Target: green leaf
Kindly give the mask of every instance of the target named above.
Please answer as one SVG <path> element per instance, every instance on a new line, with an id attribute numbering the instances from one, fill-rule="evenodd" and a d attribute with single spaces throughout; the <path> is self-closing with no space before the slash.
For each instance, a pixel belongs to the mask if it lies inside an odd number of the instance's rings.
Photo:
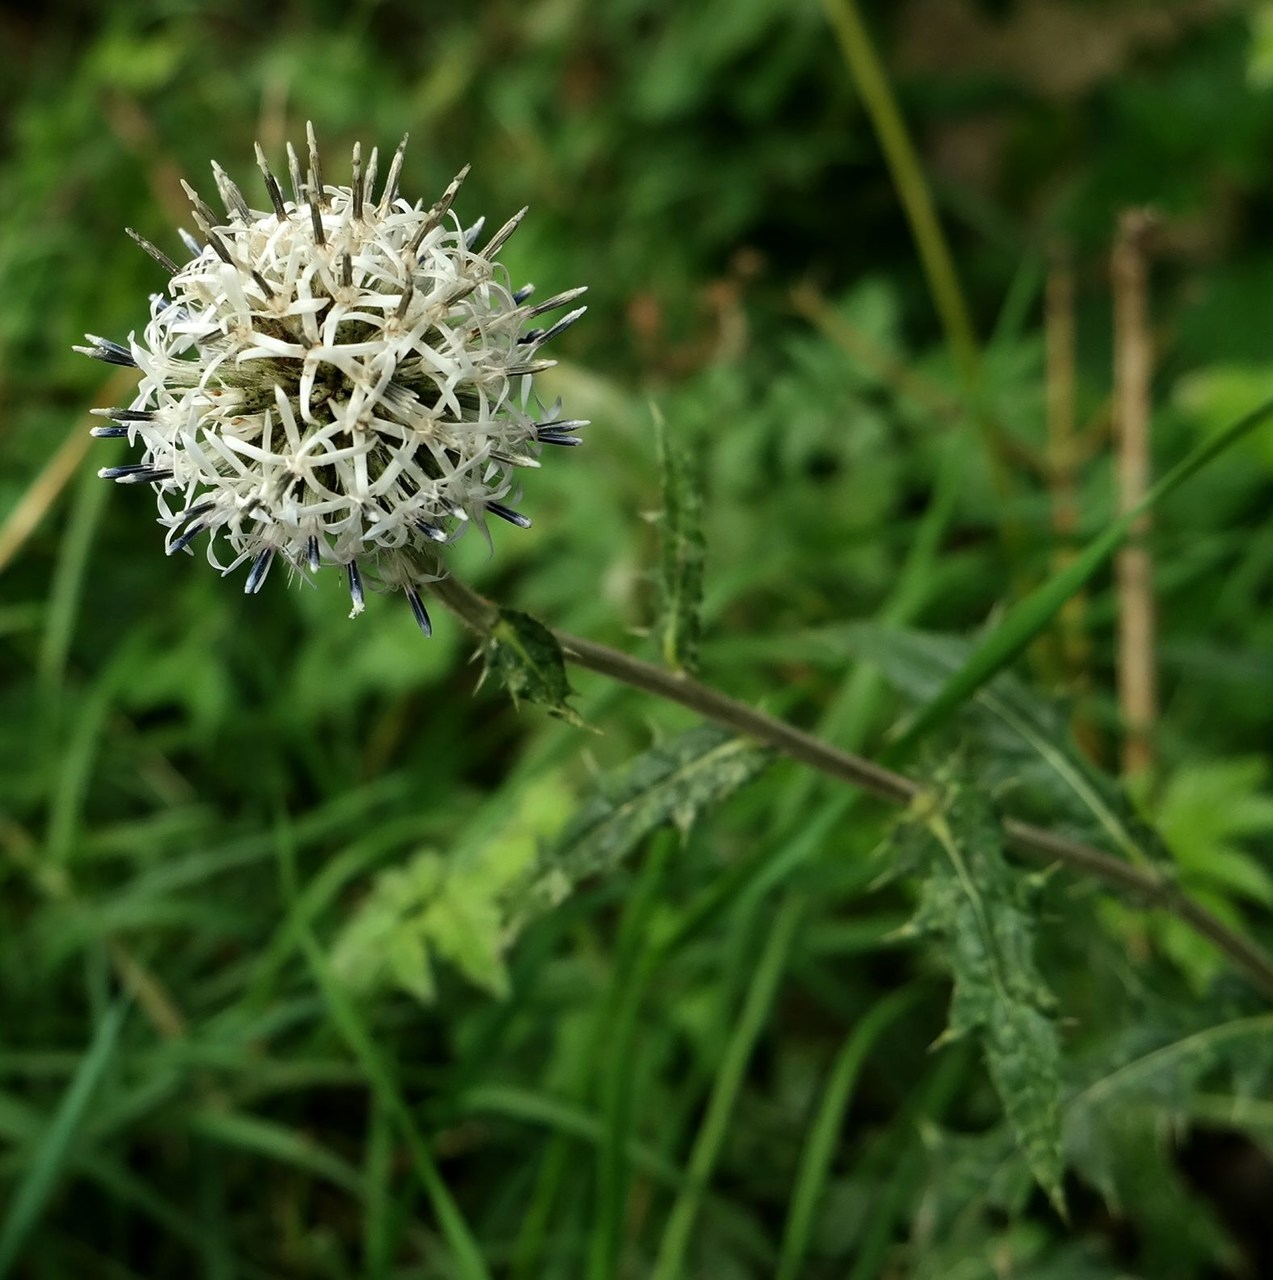
<path id="1" fill-rule="evenodd" d="M 702 597 L 705 547 L 701 524 L 702 512 L 700 461 L 683 435 L 669 433 L 663 414 L 652 406 L 663 489 L 663 510 L 661 530 L 663 611 L 661 647 L 665 663 L 672 668 L 691 673 L 697 670 L 701 623 L 700 613 Z"/>
<path id="2" fill-rule="evenodd" d="M 1194 1275 L 1217 1263 L 1236 1266 L 1235 1251 L 1205 1199 L 1194 1195 L 1169 1155 L 1174 1134 L 1186 1123 L 1199 1090 L 1227 1078 L 1238 1097 L 1267 1092 L 1273 1058 L 1273 1016 L 1267 1013 L 1206 1025 L 1215 1010 L 1201 1009 L 1185 1023 L 1176 1008 L 1163 1011 L 1170 1023 L 1153 1025 L 1143 1015 L 1084 1069 L 1085 1083 L 1065 1102 L 1064 1147 L 1069 1163 L 1117 1208 L 1137 1223 L 1144 1246 L 1142 1273 L 1155 1276 Z"/>
<path id="3" fill-rule="evenodd" d="M 533 881 L 518 891 L 516 904 L 510 903 L 515 920 L 525 920 L 559 903 L 586 877 L 612 871 L 656 828 L 671 823 L 684 833 L 701 814 L 757 775 L 770 762 L 773 752 L 712 725 L 704 725 L 655 746 L 636 758 L 608 788 L 581 808 L 553 844 L 542 852 Z"/>
<path id="4" fill-rule="evenodd" d="M 369 896 L 340 935 L 333 956 L 333 968 L 348 985 L 364 993 L 392 985 L 427 1003 L 436 995 L 430 956 L 439 956 L 458 968 L 471 982 L 500 997 L 509 989 L 503 954 L 512 935 L 503 901 L 511 886 L 523 884 L 535 865 L 540 842 L 560 827 L 562 814 L 573 804 L 573 796 L 555 772 L 538 779 L 519 793 L 513 811 L 492 827 L 482 829 L 445 857 L 427 849 L 418 853 L 404 865 L 381 872 Z"/>
<path id="5" fill-rule="evenodd" d="M 1273 833 L 1273 798 L 1268 791 L 1268 765 L 1262 757 L 1240 759 L 1200 761 L 1181 768 L 1168 780 L 1156 809 L 1158 826 L 1181 866 L 1181 882 L 1190 887 L 1212 887 L 1268 905 L 1273 904 L 1273 877 L 1242 845 L 1243 839 Z"/>
<path id="6" fill-rule="evenodd" d="M 944 938 L 955 982 L 946 1036 L 979 1035 L 991 1079 L 1033 1175 L 1060 1212 L 1064 1213 L 1059 1096 L 1060 1049 L 1052 1011 L 1053 999 L 1034 963 L 1034 919 L 1028 905 L 1027 882 L 1015 873 L 1003 857 L 999 826 L 989 805 L 973 788 L 946 782 L 940 795 L 923 797 L 916 807 L 927 804 L 930 811 L 913 815 L 927 830 L 928 872 L 910 931 Z"/>
<path id="7" fill-rule="evenodd" d="M 582 727 L 583 721 L 567 703 L 573 692 L 568 682 L 561 648 L 552 632 L 542 623 L 527 613 L 501 608 L 499 620 L 493 628 L 485 646 L 487 670 L 496 672 L 516 704 L 523 700 L 545 706 L 552 715 Z"/>
<path id="8" fill-rule="evenodd" d="M 1264 0 L 1252 8 L 1249 19 L 1251 30 L 1251 41 L 1248 55 L 1247 72 L 1251 84 L 1260 88 L 1266 88 L 1273 83 L 1273 3 Z"/>

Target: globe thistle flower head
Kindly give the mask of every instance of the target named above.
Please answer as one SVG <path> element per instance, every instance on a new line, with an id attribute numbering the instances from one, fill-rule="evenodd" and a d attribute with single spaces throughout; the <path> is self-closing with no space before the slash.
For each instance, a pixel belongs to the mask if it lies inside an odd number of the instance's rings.
<path id="1" fill-rule="evenodd" d="M 545 412 L 533 389 L 534 376 L 553 364 L 539 350 L 577 320 L 586 308 L 567 309 L 585 290 L 575 288 L 534 304 L 531 286 L 512 291 L 497 256 L 526 210 L 482 241 L 482 220 L 464 230 L 451 210 L 467 168 L 429 208 L 398 195 L 406 138 L 396 151 L 378 195 L 374 149 L 365 165 L 355 144 L 350 186 L 327 186 L 311 125 L 306 167 L 288 145 L 292 199 L 287 200 L 258 145 L 256 153 L 270 207 L 255 210 L 218 164 L 212 169 L 226 216 L 218 216 L 187 184 L 200 239 L 181 233 L 190 257 L 182 266 L 130 230 L 170 277 L 163 293 L 152 296 L 149 325 L 125 345 L 92 335 L 77 350 L 107 363 L 139 368 L 142 382 L 131 406 L 93 411 L 111 421 L 92 434 L 124 437 L 144 450 L 139 461 L 98 473 L 124 484 L 148 484 L 156 491 L 168 554 L 190 550 L 206 533 L 208 560 L 225 575 L 247 562 L 246 592 L 257 593 L 276 559 L 305 574 L 331 564 L 344 568 L 355 616 L 364 606 L 364 579 L 404 591 L 424 632 L 431 630 L 419 587 L 438 573 L 438 561 L 422 548 L 450 542 L 470 525 L 485 530 L 490 515 L 524 529 L 531 521 L 510 505 L 519 469 L 539 467 L 542 446 L 577 446 L 584 421 L 560 419 L 558 405 Z"/>

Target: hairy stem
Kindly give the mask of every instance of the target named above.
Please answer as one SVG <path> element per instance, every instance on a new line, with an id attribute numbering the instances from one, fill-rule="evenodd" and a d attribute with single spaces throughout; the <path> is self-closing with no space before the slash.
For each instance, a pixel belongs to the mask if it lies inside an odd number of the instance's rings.
<path id="1" fill-rule="evenodd" d="M 567 633 L 553 631 L 567 661 L 650 694 L 684 706 L 838 780 L 854 786 L 883 801 L 906 805 L 918 799 L 925 789 L 914 780 L 826 742 L 681 673 L 669 671 L 615 649 Z M 1102 880 L 1149 905 L 1170 912 L 1208 940 L 1263 993 L 1273 1000 L 1273 958 L 1181 891 L 1167 873 L 1132 865 L 1092 846 L 1012 818 L 1004 818 L 1002 828 L 1006 844 L 1020 856 L 1045 864 L 1059 863 L 1075 871 Z M 499 619 L 499 608 L 450 575 L 430 584 L 430 591 L 467 626 L 485 638 Z"/>

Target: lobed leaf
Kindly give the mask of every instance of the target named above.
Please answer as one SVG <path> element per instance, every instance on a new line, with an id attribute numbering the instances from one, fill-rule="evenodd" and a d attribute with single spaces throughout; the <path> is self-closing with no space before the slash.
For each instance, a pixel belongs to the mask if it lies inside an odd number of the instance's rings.
<path id="1" fill-rule="evenodd" d="M 499 997 L 507 993 L 508 983 L 503 956 L 511 936 L 504 899 L 514 885 L 521 885 L 532 872 L 541 842 L 557 829 L 573 797 L 555 772 L 538 779 L 519 793 L 513 812 L 495 824 L 482 827 L 446 856 L 423 849 L 403 865 L 380 873 L 370 894 L 338 937 L 332 967 L 349 986 L 365 992 L 386 986 L 398 987 L 426 1003 L 436 997 L 432 960 L 436 955 L 452 964 L 473 983 Z"/>

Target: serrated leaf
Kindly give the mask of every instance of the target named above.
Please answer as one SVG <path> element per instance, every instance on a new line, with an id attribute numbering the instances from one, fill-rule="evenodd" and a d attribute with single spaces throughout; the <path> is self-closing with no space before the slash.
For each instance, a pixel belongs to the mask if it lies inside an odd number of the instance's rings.
<path id="1" fill-rule="evenodd" d="M 653 407 L 656 441 L 662 477 L 663 503 L 661 530 L 663 615 L 661 630 L 661 649 L 667 666 L 691 673 L 697 670 L 705 551 L 701 520 L 700 463 L 684 437 L 670 433 L 662 414 Z"/>
<path id="2" fill-rule="evenodd" d="M 703 725 L 640 754 L 602 794 L 587 802 L 540 857 L 533 882 L 518 894 L 518 919 L 526 919 L 560 902 L 584 878 L 614 870 L 653 830 L 671 823 L 684 833 L 700 815 L 756 776 L 772 760 L 773 752 L 712 725 Z"/>
<path id="3" fill-rule="evenodd" d="M 559 644 L 551 631 L 530 614 L 501 608 L 499 619 L 491 631 L 485 646 L 487 669 L 496 672 L 516 704 L 523 700 L 545 706 L 552 715 L 582 727 L 583 721 L 566 701 L 574 694 L 567 680 L 564 658 Z"/>
<path id="4" fill-rule="evenodd" d="M 1208 1026 L 1200 1021 L 1215 1012 L 1199 1009 L 1196 1016 L 1183 1024 L 1178 1009 L 1170 1009 L 1171 1025 L 1138 1023 L 1101 1049 L 1099 1060 L 1085 1066 L 1085 1082 L 1065 1104 L 1064 1138 L 1066 1155 L 1073 1167 L 1114 1205 L 1138 1223 L 1145 1246 L 1144 1273 L 1154 1275 L 1196 1274 L 1207 1266 L 1234 1260 L 1234 1251 L 1208 1204 L 1190 1190 L 1168 1153 L 1174 1133 L 1186 1120 L 1199 1088 L 1214 1089 L 1218 1077 L 1231 1079 L 1237 1097 L 1266 1091 L 1273 1062 L 1273 1015 L 1261 1014 Z"/>
<path id="5" fill-rule="evenodd" d="M 979 1035 L 988 1071 L 1032 1174 L 1060 1211 L 1064 1213 L 1059 1096 L 1060 1048 L 1052 1012 L 1053 999 L 1034 963 L 1034 919 L 1028 907 L 1027 882 L 1011 868 L 1003 856 L 999 823 L 986 801 L 969 787 L 948 782 L 938 800 L 920 818 L 929 834 L 930 860 L 912 930 L 944 938 L 955 982 L 947 1036 Z"/>

